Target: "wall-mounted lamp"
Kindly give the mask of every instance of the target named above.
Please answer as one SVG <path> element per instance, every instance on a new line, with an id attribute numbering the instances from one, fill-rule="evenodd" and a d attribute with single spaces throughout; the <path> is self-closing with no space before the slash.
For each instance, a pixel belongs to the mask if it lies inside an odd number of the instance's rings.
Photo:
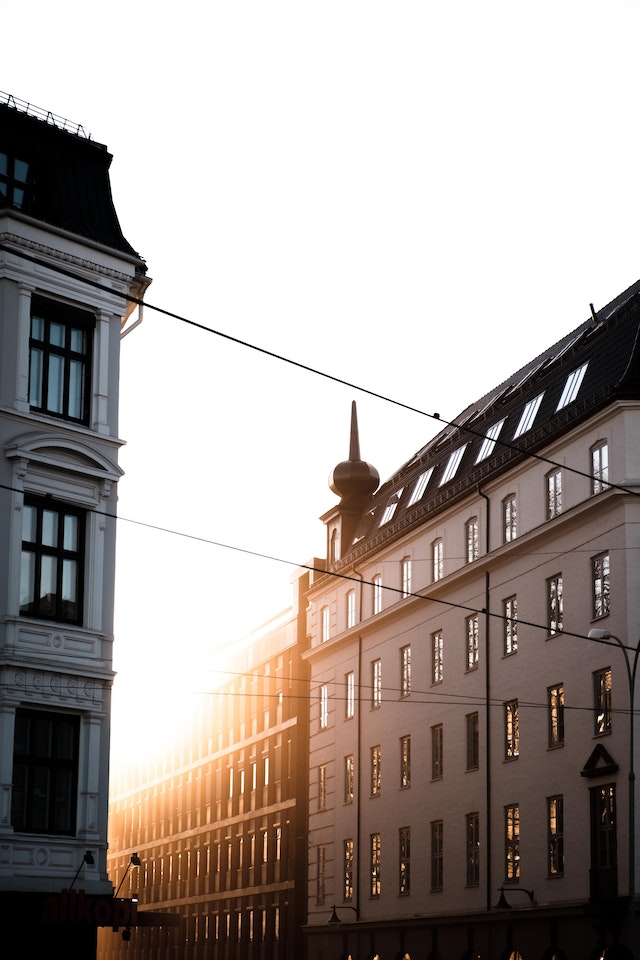
<path id="1" fill-rule="evenodd" d="M 141 866 L 141 861 L 137 853 L 131 854 L 130 862 L 128 863 L 122 878 L 118 887 L 115 893 L 114 897 L 117 897 L 120 890 L 127 876 L 129 870 L 131 866 Z"/>
<path id="2" fill-rule="evenodd" d="M 499 888 L 500 896 L 499 900 L 494 909 L 503 910 L 513 909 L 505 897 L 504 888 L 503 886 Z M 528 895 L 531 905 L 534 906 L 534 892 L 524 888 L 514 887 L 509 890 L 510 894 L 516 892 Z"/>
<path id="3" fill-rule="evenodd" d="M 90 850 L 86 850 L 82 860 L 74 877 L 69 887 L 70 892 L 74 885 L 77 880 L 82 869 L 85 864 L 92 866 L 95 864 L 95 860 L 91 851 Z"/>
<path id="4" fill-rule="evenodd" d="M 332 911 L 327 923 L 333 925 L 342 923 L 337 913 L 337 909 L 335 903 L 332 907 Z M 356 915 L 356 920 L 360 919 L 359 918 L 359 912 L 357 907 L 346 905 L 344 905 L 339 907 L 340 910 L 347 909 L 352 910 Z"/>

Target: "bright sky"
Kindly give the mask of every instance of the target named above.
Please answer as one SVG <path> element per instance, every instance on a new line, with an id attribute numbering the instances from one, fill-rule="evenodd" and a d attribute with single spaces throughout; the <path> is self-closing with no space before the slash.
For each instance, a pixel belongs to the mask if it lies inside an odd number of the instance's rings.
<path id="1" fill-rule="evenodd" d="M 152 279 L 147 302 L 419 410 L 452 419 L 464 407 L 589 316 L 640 277 L 638 215 L 640 5 L 632 0 L 477 0 L 402 2 L 235 0 L 175 4 L 27 0 L 4 11 L 1 90 L 81 124 L 114 155 L 110 178 L 124 234 L 147 262 Z M 146 309 L 143 324 L 122 343 L 121 406 L 122 465 L 116 610 L 114 731 L 144 738 L 150 726 L 131 717 L 171 715 L 176 700 L 167 698 L 176 682 L 189 696 L 209 683 L 201 664 L 215 656 L 216 644 L 247 632 L 289 604 L 292 566 L 324 553 L 324 528 L 317 518 L 336 501 L 326 482 L 332 468 L 347 456 L 351 400 L 357 399 L 362 453 L 386 479 L 437 431 L 433 420 Z"/>

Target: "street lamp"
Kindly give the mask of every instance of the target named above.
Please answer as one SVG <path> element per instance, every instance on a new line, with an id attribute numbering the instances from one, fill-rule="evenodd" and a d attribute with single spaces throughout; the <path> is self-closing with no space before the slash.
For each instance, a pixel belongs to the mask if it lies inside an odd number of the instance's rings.
<path id="1" fill-rule="evenodd" d="M 93 855 L 90 850 L 86 850 L 82 860 L 74 877 L 69 887 L 69 893 L 75 885 L 81 871 L 85 864 L 92 866 L 96 863 Z"/>
<path id="2" fill-rule="evenodd" d="M 125 880 L 129 870 L 131 866 L 141 866 L 141 861 L 137 853 L 133 853 L 123 875 L 119 885 L 113 898 L 117 898 L 119 892 Z"/>
<path id="3" fill-rule="evenodd" d="M 335 903 L 332 907 L 332 911 L 331 915 L 327 921 L 327 924 L 333 925 L 342 923 L 337 913 L 337 909 Z M 342 910 L 347 909 L 352 910 L 356 915 L 356 920 L 360 919 L 359 918 L 359 912 L 357 907 L 346 905 L 344 905 L 337 908 Z"/>
<path id="4" fill-rule="evenodd" d="M 628 774 L 629 796 L 629 822 L 628 826 L 629 834 L 628 846 L 629 866 L 629 878 L 628 882 L 630 907 L 630 939 L 632 956 L 636 958 L 635 931 L 635 782 L 634 759 L 634 712 L 635 686 L 638 662 L 640 655 L 640 639 L 635 649 L 627 647 L 620 638 L 613 634 L 609 630 L 593 628 L 589 631 L 588 638 L 597 641 L 614 640 L 623 651 L 629 686 L 629 770 Z M 632 662 L 626 650 L 634 651 Z"/>
<path id="5" fill-rule="evenodd" d="M 504 886 L 499 887 L 500 896 L 499 900 L 494 909 L 507 910 L 513 909 L 505 897 Z M 533 890 L 519 887 L 510 888 L 509 893 L 523 893 L 529 896 L 531 905 L 534 906 L 534 894 Z"/>

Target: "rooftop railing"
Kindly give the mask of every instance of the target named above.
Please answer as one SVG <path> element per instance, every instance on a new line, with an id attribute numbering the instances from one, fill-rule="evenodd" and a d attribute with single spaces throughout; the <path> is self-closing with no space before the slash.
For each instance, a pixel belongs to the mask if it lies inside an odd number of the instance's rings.
<path id="1" fill-rule="evenodd" d="M 85 131 L 82 125 L 74 123 L 49 111 L 17 98 L 6 92 L 0 91 L 0 103 L 36 118 L 60 129 L 82 138 L 87 139 L 91 139 L 91 135 Z"/>

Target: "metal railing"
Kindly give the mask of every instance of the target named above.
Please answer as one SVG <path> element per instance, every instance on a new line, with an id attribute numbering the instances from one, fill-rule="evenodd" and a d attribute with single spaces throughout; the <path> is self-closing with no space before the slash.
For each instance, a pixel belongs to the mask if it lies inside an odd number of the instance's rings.
<path id="1" fill-rule="evenodd" d="M 55 127 L 85 139 L 91 139 L 91 134 L 86 132 L 82 125 L 74 123 L 45 109 L 36 106 L 26 101 L 21 100 L 6 92 L 0 91 L 0 103 L 34 117 Z"/>

